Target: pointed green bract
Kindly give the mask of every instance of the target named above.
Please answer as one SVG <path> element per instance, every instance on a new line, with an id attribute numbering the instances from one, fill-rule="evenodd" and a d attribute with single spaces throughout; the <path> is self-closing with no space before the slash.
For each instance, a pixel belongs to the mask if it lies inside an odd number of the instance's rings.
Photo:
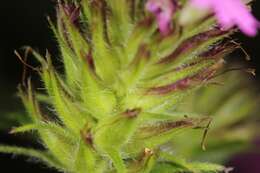
<path id="1" fill-rule="evenodd" d="M 0 152 L 3 153 L 9 154 L 20 155 L 27 156 L 33 158 L 38 159 L 43 162 L 47 165 L 51 167 L 51 168 L 55 168 L 61 171 L 64 171 L 63 168 L 58 161 L 54 159 L 56 158 L 52 158 L 54 157 L 48 153 L 43 151 L 39 151 L 37 150 L 20 147 L 14 146 L 10 146 L 0 145 Z"/>

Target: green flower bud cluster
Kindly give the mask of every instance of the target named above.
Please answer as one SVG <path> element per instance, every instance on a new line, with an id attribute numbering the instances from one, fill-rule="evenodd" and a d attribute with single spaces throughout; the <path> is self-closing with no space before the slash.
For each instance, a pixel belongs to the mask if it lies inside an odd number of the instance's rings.
<path id="1" fill-rule="evenodd" d="M 206 91 L 203 97 L 197 90 L 213 83 L 224 62 L 224 57 L 239 46 L 229 41 L 229 37 L 234 31 L 222 31 L 216 25 L 215 19 L 209 16 L 200 20 L 195 24 L 183 26 L 176 19 L 172 31 L 166 36 L 159 33 L 154 17 L 144 9 L 144 0 L 94 0 L 68 1 L 57 3 L 57 23 L 53 24 L 49 19 L 50 25 L 58 44 L 60 52 L 60 58 L 64 66 L 64 72 L 58 72 L 53 65 L 51 56 L 48 51 L 44 57 L 32 49 L 28 48 L 41 65 L 38 71 L 43 83 L 45 94 L 35 92 L 29 80 L 26 86 L 21 86 L 19 92 L 28 114 L 32 122 L 13 129 L 11 133 L 18 133 L 30 131 L 37 131 L 38 137 L 46 150 L 42 151 L 10 146 L 0 146 L 0 152 L 14 153 L 31 156 L 39 159 L 49 166 L 63 172 L 80 173 L 129 173 L 206 172 L 214 172 L 227 170 L 224 166 L 199 161 L 199 156 L 203 157 L 202 149 L 197 139 L 205 141 L 197 136 L 206 136 L 212 117 L 208 114 L 220 114 L 219 118 L 210 124 L 219 128 L 224 124 L 229 124 L 233 122 L 235 101 L 231 100 L 220 112 L 216 112 L 214 101 L 221 102 L 222 97 L 216 92 Z M 251 98 L 245 103 L 241 103 L 245 108 L 241 118 L 251 111 Z M 197 109 L 208 107 L 205 111 L 198 111 L 189 106 L 181 106 L 182 101 L 194 99 L 190 103 Z M 221 112 L 232 109 L 228 113 L 230 117 L 226 119 Z M 182 11 L 181 3 L 177 10 L 177 14 Z M 184 160 L 194 158 L 195 163 Z M 202 154 L 194 154 L 191 150 Z M 193 96 L 196 92 L 200 96 Z"/>

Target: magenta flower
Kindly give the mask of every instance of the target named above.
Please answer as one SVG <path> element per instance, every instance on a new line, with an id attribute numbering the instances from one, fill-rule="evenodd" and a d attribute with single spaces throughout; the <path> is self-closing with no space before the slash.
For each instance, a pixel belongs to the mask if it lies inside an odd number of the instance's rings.
<path id="1" fill-rule="evenodd" d="M 256 18 L 250 13 L 250 12 L 246 5 L 240 0 L 191 0 L 191 4 L 197 8 L 199 8 L 207 10 L 212 10 L 215 14 L 218 21 L 221 27 L 222 28 L 226 30 L 231 28 L 236 25 L 237 25 L 242 32 L 249 36 L 255 36 L 260 25 Z"/>
<path id="2" fill-rule="evenodd" d="M 173 14 L 176 8 L 176 5 L 174 0 L 148 0 L 148 2 L 146 4 L 146 9 L 152 13 L 156 16 L 156 18 L 160 32 L 164 35 L 165 35 L 169 34 L 170 30 L 170 25 Z"/>

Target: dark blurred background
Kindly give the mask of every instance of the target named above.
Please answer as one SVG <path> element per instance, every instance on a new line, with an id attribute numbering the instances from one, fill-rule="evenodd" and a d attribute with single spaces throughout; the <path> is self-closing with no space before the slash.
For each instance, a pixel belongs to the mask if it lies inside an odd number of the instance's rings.
<path id="1" fill-rule="evenodd" d="M 40 52 L 44 52 L 47 48 L 54 56 L 57 52 L 55 41 L 46 21 L 46 16 L 55 17 L 55 11 L 54 2 L 50 0 L 2 0 L 0 7 L 0 71 L 0 124 L 5 125 L 2 118 L 3 115 L 9 112 L 14 112 L 18 109 L 23 109 L 17 100 L 15 94 L 17 90 L 17 86 L 21 81 L 23 66 L 14 54 L 15 48 L 19 50 L 22 46 L 29 45 L 34 48 L 38 48 Z M 44 172 L 55 172 L 46 168 L 42 165 L 35 164 L 30 162 L 23 157 L 15 156 L 15 159 L 9 155 L 4 154 L 0 154 L 0 173 L 6 173 L 27 172 L 43 173 Z M 227 166 L 232 166 L 236 167 L 234 173 L 260 173 L 260 154 L 254 152 L 254 148 L 253 150 L 246 153 L 240 153 L 229 162 Z M 247 65 L 260 71 L 260 35 L 254 38 L 249 38 L 240 34 L 238 34 L 234 37 L 241 42 L 246 52 L 250 55 L 252 60 Z M 6 131 L 1 130 L 0 135 L 0 143 L 5 144 L 13 144 L 31 147 L 41 147 L 36 144 L 25 142 L 29 140 L 17 136 L 9 136 Z M 255 1 L 253 8 L 254 13 L 260 20 L 260 1 Z M 234 53 L 234 57 L 241 55 L 242 51 Z M 257 74 L 256 78 L 260 83 L 260 78 Z M 256 147 L 259 146 L 259 142 L 255 142 Z M 36 63 L 30 59 L 30 64 Z M 33 71 L 29 73 L 33 76 Z M 243 58 L 242 61 L 246 61 Z"/>

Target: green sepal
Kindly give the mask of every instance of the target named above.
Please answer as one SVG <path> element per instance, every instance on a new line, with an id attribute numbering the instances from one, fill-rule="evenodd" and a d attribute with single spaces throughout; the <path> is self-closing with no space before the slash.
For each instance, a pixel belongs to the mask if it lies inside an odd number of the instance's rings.
<path id="1" fill-rule="evenodd" d="M 86 171 L 90 173 L 95 173 L 96 167 L 96 157 L 94 152 L 92 148 L 83 141 L 81 140 L 78 145 L 78 147 L 77 152 L 75 157 L 74 168 L 75 172 L 80 173 L 85 173 Z"/>
<path id="2" fill-rule="evenodd" d="M 185 159 L 175 155 L 164 152 L 160 152 L 160 162 L 158 162 L 154 169 L 155 170 L 150 171 L 153 173 L 157 173 L 160 169 L 163 173 L 167 173 L 172 170 L 175 173 L 183 173 L 187 172 L 194 173 L 204 173 L 221 172 L 226 170 L 226 168 L 225 167 L 221 165 L 203 162 L 187 162 Z"/>
<path id="3" fill-rule="evenodd" d="M 143 45 L 149 45 L 149 41 L 151 41 L 151 37 L 154 32 L 156 28 L 152 18 L 146 17 L 148 18 L 145 18 L 138 23 L 136 25 L 131 32 L 131 34 L 128 39 L 126 45 L 127 45 L 127 49 L 125 51 L 125 57 L 120 57 L 122 62 L 122 66 L 125 67 L 130 63 L 132 62 L 134 58 L 138 58 L 138 51 L 142 50 Z"/>
<path id="4" fill-rule="evenodd" d="M 104 15 L 105 17 L 104 4 L 101 0 L 100 2 L 96 0 L 92 2 L 88 2 L 90 3 L 91 19 L 89 24 L 90 30 L 92 34 L 91 36 L 92 46 L 93 48 L 91 54 L 94 61 L 96 74 L 97 73 L 108 85 L 113 82 L 116 75 L 115 75 L 119 66 L 119 60 L 116 55 L 111 50 L 111 48 L 106 37 L 106 31 L 104 27 L 105 24 L 106 26 Z"/>
<path id="5" fill-rule="evenodd" d="M 107 4 L 111 13 L 108 17 L 108 31 L 109 37 L 112 43 L 112 44 L 117 45 L 125 46 L 126 40 L 128 37 L 130 33 L 130 30 L 132 27 L 130 15 L 129 2 L 128 0 L 110 0 L 105 2 L 107 3 Z"/>
<path id="6" fill-rule="evenodd" d="M 136 159 L 130 162 L 128 168 L 128 173 L 150 173 L 156 163 L 157 159 L 157 155 L 154 151 L 147 148 L 145 148 L 141 155 Z"/>
<path id="7" fill-rule="evenodd" d="M 125 112 L 120 114 L 103 120 L 99 123 L 94 132 L 94 142 L 98 149 L 100 150 L 109 156 L 113 162 L 114 165 L 118 172 L 122 173 L 126 171 L 126 168 L 124 164 L 122 156 L 120 151 L 123 145 L 129 140 L 131 136 L 135 131 L 138 124 L 139 116 L 142 116 L 140 115 L 140 111 L 139 109 L 136 109 L 132 110 L 128 110 Z"/>
<path id="8" fill-rule="evenodd" d="M 133 154 L 138 153 L 143 149 L 145 148 L 154 149 L 161 145 L 165 144 L 173 139 L 175 135 L 179 134 L 179 133 L 187 131 L 187 129 L 192 129 L 198 127 L 203 127 L 211 119 L 208 117 L 185 118 L 184 119 L 185 115 L 181 116 L 174 117 L 176 116 L 168 117 L 163 117 L 164 120 L 154 120 L 148 121 L 144 124 L 140 126 L 134 134 L 129 142 L 124 148 L 127 153 L 129 153 Z M 156 116 L 160 117 L 159 115 Z"/>
<path id="9" fill-rule="evenodd" d="M 55 126 L 50 128 L 47 125 L 47 128 L 43 128 L 39 130 L 39 134 L 41 137 L 42 142 L 43 140 L 43 145 L 49 150 L 51 154 L 61 162 L 66 170 L 73 170 L 73 165 L 71 161 L 75 156 L 75 150 L 77 145 L 77 141 L 73 136 L 72 137 L 68 131 L 56 125 L 52 124 L 51 126 Z"/>
<path id="10" fill-rule="evenodd" d="M 71 88 L 75 89 L 78 87 L 78 83 L 80 80 L 80 75 L 81 75 L 79 70 L 78 67 L 80 64 L 80 60 L 73 51 L 69 44 L 64 37 L 64 33 L 65 31 L 61 28 L 60 28 L 62 24 L 58 25 L 57 28 L 54 25 L 49 18 L 49 24 L 57 40 L 58 44 L 59 44 L 60 52 L 61 53 L 65 71 L 66 81 Z"/>
<path id="11" fill-rule="evenodd" d="M 78 59 L 80 60 L 84 60 L 86 56 L 89 52 L 89 46 L 87 42 L 76 26 L 72 23 L 71 22 L 69 18 L 66 14 L 62 5 L 63 4 L 58 4 L 59 9 L 58 18 L 59 16 L 61 21 L 60 25 L 59 25 L 61 34 L 65 32 L 67 39 L 69 42 Z M 65 26 L 65 30 L 62 30 L 62 24 Z"/>
<path id="12" fill-rule="evenodd" d="M 0 153 L 3 153 L 17 155 L 21 155 L 33 158 L 38 159 L 42 162 L 46 164 L 48 167 L 53 168 L 54 168 L 60 171 L 64 171 L 64 167 L 51 155 L 47 152 L 29 148 L 25 148 L 21 147 L 13 146 L 0 145 Z"/>
<path id="13" fill-rule="evenodd" d="M 22 87 L 20 85 L 18 88 L 19 92 L 18 94 L 22 100 L 23 103 L 29 116 L 30 117 L 32 122 L 36 122 L 42 119 L 41 112 L 39 108 L 39 104 L 38 103 L 35 99 L 35 96 L 32 90 L 32 86 L 30 80 L 28 80 L 28 87 L 27 92 L 23 91 Z"/>
<path id="14" fill-rule="evenodd" d="M 103 82 L 99 80 L 97 76 L 91 72 L 90 72 L 83 66 L 82 70 L 82 74 L 85 74 L 82 76 L 81 85 L 81 90 L 80 92 L 83 103 L 83 104 L 87 110 L 92 116 L 93 117 L 98 120 L 112 115 L 116 107 L 116 97 L 113 91 L 110 87 L 105 86 Z"/>
<path id="15" fill-rule="evenodd" d="M 27 130 L 37 130 L 38 133 L 41 138 L 42 142 L 42 143 L 52 156 L 58 160 L 64 169 L 72 170 L 72 166 L 71 159 L 73 159 L 76 143 L 77 145 L 77 138 L 67 129 L 57 124 L 49 122 L 38 122 L 38 123 L 26 125 L 14 129 L 10 132 L 16 133 L 29 131 Z"/>
<path id="16" fill-rule="evenodd" d="M 70 97 L 59 81 L 61 80 L 53 70 L 49 70 L 51 71 L 44 71 L 43 74 L 43 79 L 45 79 L 45 84 L 46 83 L 50 84 L 50 85 L 47 89 L 50 96 L 52 97 L 53 105 L 58 114 L 57 115 L 67 127 L 76 133 L 79 133 L 80 129 L 84 126 L 87 120 L 91 120 L 88 114 L 83 112 L 80 108 L 80 105 L 76 102 L 72 100 L 74 99 Z"/>
<path id="17" fill-rule="evenodd" d="M 153 87 L 157 87 L 166 85 L 171 84 L 178 81 L 179 80 L 184 79 L 188 77 L 192 77 L 205 70 L 211 66 L 217 61 L 213 60 L 203 60 L 205 61 L 193 62 L 195 63 L 194 65 L 192 64 L 182 68 L 182 70 L 180 66 L 180 69 L 177 68 L 161 74 L 161 75 L 144 81 L 142 85 L 144 87 L 148 87 L 146 88 Z"/>

